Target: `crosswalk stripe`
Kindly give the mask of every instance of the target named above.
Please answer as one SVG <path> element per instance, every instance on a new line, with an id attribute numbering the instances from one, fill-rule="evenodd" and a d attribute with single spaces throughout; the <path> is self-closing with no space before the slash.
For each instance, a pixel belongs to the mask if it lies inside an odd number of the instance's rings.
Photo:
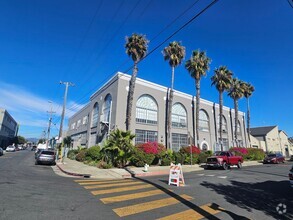
<path id="1" fill-rule="evenodd" d="M 130 179 L 128 180 L 123 180 L 109 181 L 99 181 L 85 182 L 81 182 L 77 184 L 84 185 L 95 185 L 102 184 L 106 184 L 111 183 L 109 184 L 116 182 L 129 182 L 134 181 Z"/>
<path id="2" fill-rule="evenodd" d="M 104 188 L 116 186 L 118 187 L 119 186 L 132 185 L 141 184 L 144 182 L 140 182 L 136 181 L 134 182 L 130 182 L 116 183 L 110 184 L 100 185 L 96 185 L 84 186 L 85 189 L 91 189 Z"/>
<path id="3" fill-rule="evenodd" d="M 153 201 L 149 202 L 142 203 L 134 205 L 124 207 L 120 208 L 113 209 L 113 210 L 118 216 L 123 217 L 139 213 L 147 211 L 164 207 L 176 204 L 181 202 L 177 199 L 172 197 L 171 198 L 167 198 Z M 189 201 L 190 200 L 194 198 L 184 194 L 179 196 L 184 199 Z"/>
<path id="4" fill-rule="evenodd" d="M 164 192 L 160 190 L 152 190 L 150 191 L 138 193 L 135 193 L 126 195 L 111 197 L 99 199 L 105 204 L 106 204 L 118 202 L 126 201 L 135 199 L 148 197 L 156 195 L 163 194 Z"/>
<path id="5" fill-rule="evenodd" d="M 129 187 L 125 187 L 109 189 L 101 190 L 92 191 L 90 192 L 94 195 L 111 194 L 110 193 L 122 192 L 135 190 L 139 189 L 150 188 L 154 186 L 150 185 L 147 185 L 143 184 L 145 185 L 133 186 Z"/>
<path id="6" fill-rule="evenodd" d="M 79 180 L 74 180 L 74 182 L 89 182 L 98 181 L 100 180 L 94 179 L 77 179 Z M 112 179 L 107 179 L 105 180 L 105 179 L 103 181 L 109 181 Z"/>
<path id="7" fill-rule="evenodd" d="M 172 219 L 181 220 L 186 220 L 184 219 L 193 220 L 197 220 L 208 217 L 208 216 L 204 216 L 196 211 L 191 209 L 171 215 L 158 219 L 159 220 L 174 220 Z M 218 213 L 224 210 L 223 208 L 219 207 L 216 209 L 211 208 L 211 204 L 208 204 L 198 207 L 203 210 L 208 213 L 209 213 L 209 216 L 217 214 Z"/>

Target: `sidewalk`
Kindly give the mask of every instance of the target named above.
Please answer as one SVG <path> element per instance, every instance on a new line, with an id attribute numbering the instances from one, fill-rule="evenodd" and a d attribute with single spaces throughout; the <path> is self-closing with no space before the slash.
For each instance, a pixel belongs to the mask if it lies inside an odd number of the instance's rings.
<path id="1" fill-rule="evenodd" d="M 144 167 L 128 167 L 124 169 L 115 168 L 107 169 L 100 169 L 96 167 L 86 165 L 80 162 L 68 159 L 69 158 L 64 158 L 64 163 L 59 162 L 58 161 L 56 165 L 60 170 L 68 175 L 70 175 L 82 178 L 103 179 L 119 179 L 146 176 L 165 175 L 169 175 L 169 166 L 153 166 L 149 167 L 147 172 L 144 172 Z M 195 165 L 182 165 L 182 169 L 184 173 L 195 171 L 205 170 L 204 168 L 197 164 Z M 243 163 L 243 167 L 248 166 L 263 165 L 257 161 L 247 161 Z"/>

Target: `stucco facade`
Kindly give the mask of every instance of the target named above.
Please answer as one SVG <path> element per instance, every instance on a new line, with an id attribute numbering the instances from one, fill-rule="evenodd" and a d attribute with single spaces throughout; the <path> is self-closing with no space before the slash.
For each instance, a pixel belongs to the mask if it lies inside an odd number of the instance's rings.
<path id="1" fill-rule="evenodd" d="M 103 142 L 111 130 L 117 128 L 125 130 L 125 123 L 127 103 L 127 99 L 130 76 L 122 73 L 118 73 L 90 97 L 90 102 L 82 109 L 69 119 L 69 125 L 68 134 L 74 139 L 73 143 L 74 147 L 82 145 L 88 147 L 90 147 Z M 156 141 L 166 145 L 166 104 L 168 88 L 139 78 L 137 78 L 135 88 L 132 112 L 132 117 L 130 126 L 132 133 L 136 134 L 135 143 L 150 141 Z M 178 91 L 174 91 L 174 95 L 172 111 L 172 150 L 178 150 L 183 146 L 187 146 L 194 143 L 195 131 L 195 115 L 193 106 L 195 106 L 195 97 Z M 219 143 L 219 105 L 201 98 L 200 107 L 200 127 L 199 138 L 200 148 L 211 150 L 220 150 Z M 223 141 L 225 149 L 235 145 L 232 135 L 235 129 L 235 113 L 233 109 L 224 106 L 223 115 Z M 247 146 L 247 135 L 245 127 L 245 116 L 243 112 L 239 112 L 238 131 L 238 138 L 240 146 Z M 87 120 L 87 124 L 82 122 Z"/>

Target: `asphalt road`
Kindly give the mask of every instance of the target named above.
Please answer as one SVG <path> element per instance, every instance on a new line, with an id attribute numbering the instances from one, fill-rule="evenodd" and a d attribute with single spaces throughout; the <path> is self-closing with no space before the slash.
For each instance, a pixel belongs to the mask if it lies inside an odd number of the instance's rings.
<path id="1" fill-rule="evenodd" d="M 245 167 L 241 169 L 233 168 L 229 170 L 205 170 L 183 174 L 186 186 L 182 187 L 168 186 L 168 176 L 160 176 L 120 180 L 100 181 L 78 179 L 60 176 L 54 167 L 39 165 L 34 165 L 34 153 L 28 150 L 5 154 L 0 157 L 0 219 L 34 220 L 43 219 L 56 219 L 60 220 L 67 219 L 139 219 L 144 220 L 161 218 L 166 219 L 261 219 L 293 219 L 293 188 L 289 188 L 288 171 L 292 163 L 273 165 L 264 165 L 249 167 Z M 279 204 L 286 205 L 286 213 L 278 214 L 276 209 Z M 285 211 L 282 205 L 280 211 Z"/>
<path id="2" fill-rule="evenodd" d="M 110 208 L 103 206 L 99 206 L 99 201 L 85 190 L 75 183 L 73 178 L 68 178 L 56 175 L 51 166 L 34 164 L 34 152 L 27 150 L 8 153 L 0 157 L 0 220 L 45 220 L 82 219 L 115 219 L 116 215 L 112 212 Z M 98 217 L 103 213 L 103 218 Z"/>

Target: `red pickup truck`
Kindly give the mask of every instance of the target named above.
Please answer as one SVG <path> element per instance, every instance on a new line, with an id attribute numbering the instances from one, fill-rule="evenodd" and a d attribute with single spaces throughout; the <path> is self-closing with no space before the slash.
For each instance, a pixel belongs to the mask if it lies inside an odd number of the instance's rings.
<path id="1" fill-rule="evenodd" d="M 242 156 L 236 156 L 232 153 L 228 151 L 223 151 L 219 152 L 216 152 L 215 155 L 207 158 L 206 167 L 208 169 L 214 167 L 212 168 L 217 168 L 221 167 L 226 170 L 231 166 L 236 165 L 240 168 L 242 167 L 243 160 Z"/>

